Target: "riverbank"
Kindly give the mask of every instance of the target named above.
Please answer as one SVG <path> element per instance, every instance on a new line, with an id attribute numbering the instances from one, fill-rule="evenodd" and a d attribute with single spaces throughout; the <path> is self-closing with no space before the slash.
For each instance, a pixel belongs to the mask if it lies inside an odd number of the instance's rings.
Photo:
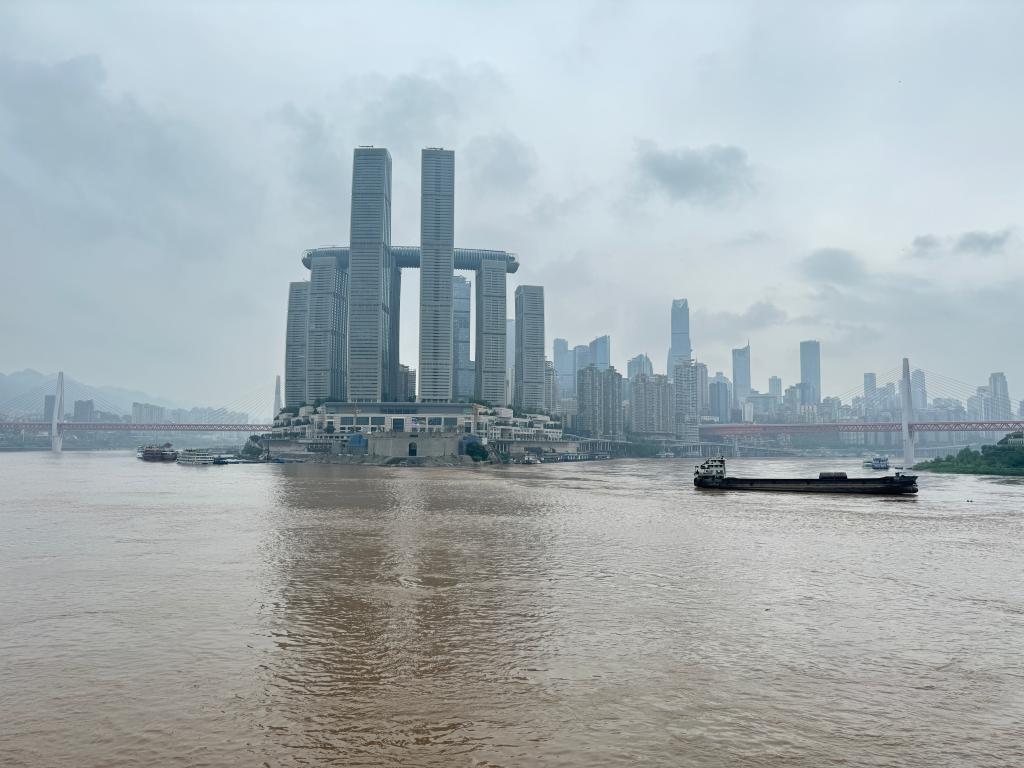
<path id="1" fill-rule="evenodd" d="M 1024 477 L 1024 445 L 1020 445 L 1021 433 L 1014 433 L 1000 440 L 997 445 L 983 445 L 980 452 L 965 448 L 955 455 L 917 463 L 913 469 L 946 474 L 967 474 Z"/>

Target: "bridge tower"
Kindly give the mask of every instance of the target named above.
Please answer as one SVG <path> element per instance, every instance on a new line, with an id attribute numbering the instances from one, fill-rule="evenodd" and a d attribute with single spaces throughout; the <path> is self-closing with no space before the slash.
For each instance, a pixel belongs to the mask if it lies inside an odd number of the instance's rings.
<path id="1" fill-rule="evenodd" d="M 901 394 L 901 414 L 903 449 L 904 453 L 903 466 L 905 470 L 910 470 L 915 463 L 914 450 L 914 434 L 910 429 L 910 424 L 913 420 L 910 371 L 909 358 L 903 358 L 902 365 Z"/>
<path id="2" fill-rule="evenodd" d="M 281 378 L 279 374 L 276 378 L 272 420 L 276 419 L 282 408 L 281 393 Z"/>
<path id="3" fill-rule="evenodd" d="M 57 377 L 54 407 L 51 424 L 51 451 L 57 453 L 62 453 L 63 433 L 64 393 L 64 378 L 62 370 Z"/>

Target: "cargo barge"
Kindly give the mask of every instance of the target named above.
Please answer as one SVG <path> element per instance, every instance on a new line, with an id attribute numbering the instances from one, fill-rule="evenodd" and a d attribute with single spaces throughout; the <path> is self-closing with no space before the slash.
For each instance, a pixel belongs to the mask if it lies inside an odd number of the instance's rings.
<path id="1" fill-rule="evenodd" d="M 894 495 L 905 494 L 918 493 L 917 476 L 903 474 L 898 471 L 893 475 L 881 477 L 849 478 L 845 472 L 821 472 L 818 478 L 740 478 L 727 476 L 724 457 L 711 457 L 696 467 L 694 474 L 694 485 L 699 488 L 721 490 L 763 491 L 778 492 L 856 494 Z"/>

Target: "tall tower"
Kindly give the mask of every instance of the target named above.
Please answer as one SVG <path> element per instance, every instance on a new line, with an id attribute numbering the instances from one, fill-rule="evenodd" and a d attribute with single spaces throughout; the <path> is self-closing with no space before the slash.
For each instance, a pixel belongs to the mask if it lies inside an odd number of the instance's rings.
<path id="1" fill-rule="evenodd" d="M 902 365 L 901 394 L 902 405 L 901 412 L 902 416 L 901 423 L 904 453 L 903 467 L 907 470 L 911 469 L 915 463 L 914 450 L 914 436 L 911 432 L 909 426 L 913 419 L 913 404 L 911 390 L 911 376 L 908 358 L 903 358 Z"/>
<path id="2" fill-rule="evenodd" d="M 751 392 L 751 366 L 750 347 L 749 342 L 745 347 L 732 350 L 733 377 L 733 394 L 735 407 L 741 407 Z"/>
<path id="3" fill-rule="evenodd" d="M 280 413 L 282 407 L 281 390 L 281 377 L 276 375 L 272 420 Z"/>
<path id="4" fill-rule="evenodd" d="M 811 388 L 810 403 L 816 404 L 820 403 L 822 391 L 821 386 L 820 342 L 816 340 L 809 340 L 800 342 L 800 360 L 801 382 Z"/>
<path id="5" fill-rule="evenodd" d="M 476 314 L 475 353 L 476 377 L 475 387 L 477 398 L 497 406 L 507 405 L 505 393 L 506 359 L 506 273 L 507 261 L 502 253 L 483 252 L 477 269 L 475 298 Z"/>
<path id="6" fill-rule="evenodd" d="M 56 453 L 62 452 L 63 437 L 62 424 L 64 417 L 64 376 L 62 370 L 58 374 L 56 385 L 55 404 L 51 424 L 51 450 Z"/>
<path id="7" fill-rule="evenodd" d="M 345 328 L 343 296 L 346 292 L 347 272 L 340 268 L 336 254 L 330 249 L 307 251 L 310 271 L 306 348 L 306 399 L 311 405 L 318 400 L 346 400 L 345 378 Z"/>
<path id="8" fill-rule="evenodd" d="M 387 148 L 359 147 L 354 150 L 352 186 L 349 267 L 347 399 L 353 402 L 378 402 L 395 397 L 391 390 L 399 377 L 395 367 L 398 351 L 391 348 L 398 337 L 391 327 L 392 290 L 397 270 L 393 264 L 390 249 L 392 160 Z"/>
<path id="9" fill-rule="evenodd" d="M 421 255 L 419 323 L 419 399 L 424 402 L 448 402 L 452 400 L 453 382 L 453 290 L 454 250 L 454 153 L 449 150 L 431 148 L 422 150 L 421 203 Z"/>
<path id="10" fill-rule="evenodd" d="M 678 364 L 689 361 L 692 356 L 692 349 L 690 335 L 688 299 L 674 299 L 671 306 L 671 344 L 667 361 L 667 376 L 672 377 Z"/>
<path id="11" fill-rule="evenodd" d="M 544 290 L 542 286 L 518 286 L 515 292 L 515 380 L 514 393 L 516 408 L 531 414 L 544 410 L 545 357 Z"/>
<path id="12" fill-rule="evenodd" d="M 307 328 L 309 293 L 309 282 L 300 281 L 289 283 L 286 340 L 285 380 L 285 404 L 290 407 L 296 407 L 306 401 L 306 362 Z"/>
<path id="13" fill-rule="evenodd" d="M 471 282 L 459 274 L 452 279 L 453 301 L 453 399 L 465 401 L 474 395 L 474 369 L 471 357 Z"/>

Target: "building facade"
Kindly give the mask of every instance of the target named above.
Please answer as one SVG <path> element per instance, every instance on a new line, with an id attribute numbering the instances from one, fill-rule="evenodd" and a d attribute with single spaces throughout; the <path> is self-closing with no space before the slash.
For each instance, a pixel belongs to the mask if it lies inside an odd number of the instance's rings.
<path id="1" fill-rule="evenodd" d="M 419 399 L 423 402 L 442 403 L 451 401 L 453 396 L 453 319 L 454 225 L 454 152 L 442 149 L 424 149 L 422 153 L 421 190 L 420 300 L 419 315 Z"/>
<path id="2" fill-rule="evenodd" d="M 515 332 L 514 395 L 516 408 L 523 412 L 532 413 L 545 411 L 545 356 L 544 289 L 540 286 L 518 286 L 515 292 Z"/>
<path id="3" fill-rule="evenodd" d="M 688 300 L 684 298 L 673 300 L 671 307 L 670 325 L 671 335 L 671 341 L 668 355 L 666 372 L 669 377 L 673 377 L 676 366 L 691 359 L 693 354 L 690 333 Z"/>
<path id="4" fill-rule="evenodd" d="M 453 400 L 465 402 L 474 396 L 475 369 L 471 357 L 471 282 L 461 275 L 452 278 L 453 307 Z"/>
<path id="5" fill-rule="evenodd" d="M 309 294 L 309 282 L 302 281 L 289 283 L 286 340 L 285 379 L 285 405 L 289 407 L 297 407 L 306 401 L 306 346 Z"/>
<path id="6" fill-rule="evenodd" d="M 801 383 L 807 384 L 810 388 L 810 394 L 811 402 L 805 404 L 818 404 L 821 400 L 821 383 L 820 342 L 815 340 L 808 340 L 800 342 L 800 359 Z"/>
<path id="7" fill-rule="evenodd" d="M 310 258 L 310 276 L 307 314 L 305 400 L 310 403 L 329 400 L 342 400 L 346 399 L 345 351 L 346 347 L 345 332 L 347 321 L 343 297 L 347 295 L 346 285 L 347 273 L 339 269 L 336 259 L 330 256 L 315 255 Z"/>
<path id="8" fill-rule="evenodd" d="M 639 373 L 630 378 L 630 430 L 633 434 L 643 437 L 663 436 L 667 437 L 673 435 L 675 430 L 674 414 L 675 402 L 674 384 L 667 376 L 648 373 Z"/>
<path id="9" fill-rule="evenodd" d="M 732 350 L 732 374 L 734 407 L 740 408 L 751 392 L 751 366 L 750 347 L 749 342 L 745 347 Z"/>
<path id="10" fill-rule="evenodd" d="M 603 371 L 592 364 L 577 371 L 577 400 L 576 429 L 581 435 L 594 438 L 620 439 L 624 438 L 624 430 L 622 400 L 622 377 L 612 366 Z"/>

